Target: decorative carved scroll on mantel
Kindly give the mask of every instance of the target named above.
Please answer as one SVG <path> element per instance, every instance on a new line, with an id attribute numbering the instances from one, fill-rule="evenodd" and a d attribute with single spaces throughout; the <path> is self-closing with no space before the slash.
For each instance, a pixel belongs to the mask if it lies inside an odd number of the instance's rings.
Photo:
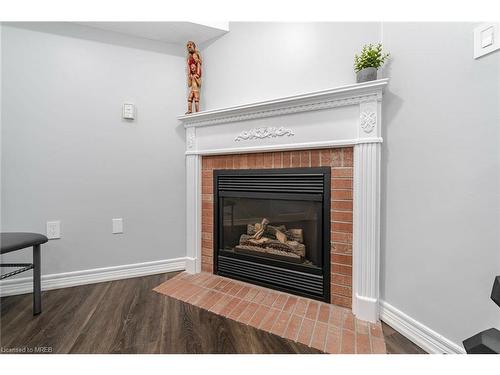
<path id="1" fill-rule="evenodd" d="M 187 146 L 189 149 L 193 148 L 195 140 L 195 134 L 192 133 L 187 136 Z"/>
<path id="2" fill-rule="evenodd" d="M 270 138 L 280 137 L 285 136 L 294 136 L 295 134 L 291 129 L 283 127 L 260 127 L 258 128 L 254 128 L 247 131 L 243 131 L 236 137 L 235 137 L 234 141 L 237 142 L 245 140 L 250 140 Z"/>
<path id="3" fill-rule="evenodd" d="M 369 111 L 363 111 L 360 116 L 360 125 L 362 129 L 363 129 L 365 133 L 370 133 L 375 128 L 377 121 L 377 115 L 375 112 Z"/>

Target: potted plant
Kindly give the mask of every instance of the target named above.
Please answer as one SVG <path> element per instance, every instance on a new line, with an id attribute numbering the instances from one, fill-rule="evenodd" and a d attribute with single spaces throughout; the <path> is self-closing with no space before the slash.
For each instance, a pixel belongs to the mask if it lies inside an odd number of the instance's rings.
<path id="1" fill-rule="evenodd" d="M 377 69 L 382 66 L 389 57 L 389 53 L 383 54 L 382 49 L 382 45 L 383 44 L 379 43 L 375 45 L 371 44 L 365 45 L 363 47 L 360 55 L 355 54 L 354 65 L 355 71 L 357 75 L 357 83 L 369 81 L 377 79 Z"/>

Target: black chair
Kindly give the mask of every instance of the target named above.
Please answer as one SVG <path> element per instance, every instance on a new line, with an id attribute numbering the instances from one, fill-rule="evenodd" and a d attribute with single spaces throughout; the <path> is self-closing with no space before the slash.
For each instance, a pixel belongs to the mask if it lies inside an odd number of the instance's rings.
<path id="1" fill-rule="evenodd" d="M 464 348 L 468 354 L 500 354 L 500 331 L 494 328 L 490 328 L 479 333 L 463 341 Z M 500 276 L 496 276 L 493 286 L 490 298 L 500 307 Z"/>
<path id="2" fill-rule="evenodd" d="M 41 262 L 40 245 L 46 243 L 48 240 L 46 236 L 36 233 L 10 232 L 0 233 L 0 254 L 3 254 L 23 249 L 29 247 L 33 247 L 33 263 L 0 263 L 0 267 L 13 267 L 18 269 L 2 275 L 0 276 L 0 280 L 4 279 L 29 270 L 33 268 L 33 315 L 41 314 Z"/>

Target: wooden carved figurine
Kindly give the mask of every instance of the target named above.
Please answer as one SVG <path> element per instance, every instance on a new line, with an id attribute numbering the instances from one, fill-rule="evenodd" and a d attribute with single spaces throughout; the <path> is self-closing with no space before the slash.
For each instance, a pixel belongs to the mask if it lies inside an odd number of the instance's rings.
<path id="1" fill-rule="evenodd" d="M 187 60 L 187 75 L 189 91 L 188 100 L 188 109 L 186 114 L 190 114 L 193 112 L 192 105 L 194 100 L 194 112 L 199 112 L 200 89 L 201 85 L 202 67 L 201 68 L 202 63 L 201 56 L 195 45 L 194 41 L 188 41 L 186 46 L 187 46 L 188 55 Z"/>

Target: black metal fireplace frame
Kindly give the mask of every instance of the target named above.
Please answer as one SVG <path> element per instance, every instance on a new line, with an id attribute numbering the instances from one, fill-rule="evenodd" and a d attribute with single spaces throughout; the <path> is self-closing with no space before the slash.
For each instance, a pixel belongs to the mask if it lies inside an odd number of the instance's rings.
<path id="1" fill-rule="evenodd" d="M 235 170 L 213 170 L 213 195 L 214 205 L 213 238 L 214 254 L 213 259 L 214 273 L 220 275 L 294 294 L 330 303 L 330 234 L 331 228 L 330 213 L 331 169 L 327 167 L 308 167 L 304 168 L 255 169 Z M 242 254 L 232 254 L 225 252 L 221 259 L 240 262 L 242 264 L 260 264 L 270 272 L 275 272 L 277 276 L 284 271 L 293 273 L 305 279 L 315 279 L 315 283 L 322 283 L 321 293 L 304 291 L 299 288 L 288 287 L 233 273 L 229 273 L 219 269 L 219 251 L 220 235 L 219 230 L 222 207 L 219 207 L 219 193 L 223 196 L 233 196 L 253 198 L 293 199 L 302 200 L 322 201 L 322 239 L 321 243 L 322 265 L 319 269 L 302 265 L 284 262 L 279 260 Z M 277 174 L 290 176 L 297 175 L 321 175 L 323 182 L 323 190 L 321 194 L 313 192 L 287 192 L 285 188 L 277 192 L 261 191 L 257 192 L 247 191 L 224 191 L 219 189 L 219 178 L 231 176 L 252 176 L 273 175 Z"/>

